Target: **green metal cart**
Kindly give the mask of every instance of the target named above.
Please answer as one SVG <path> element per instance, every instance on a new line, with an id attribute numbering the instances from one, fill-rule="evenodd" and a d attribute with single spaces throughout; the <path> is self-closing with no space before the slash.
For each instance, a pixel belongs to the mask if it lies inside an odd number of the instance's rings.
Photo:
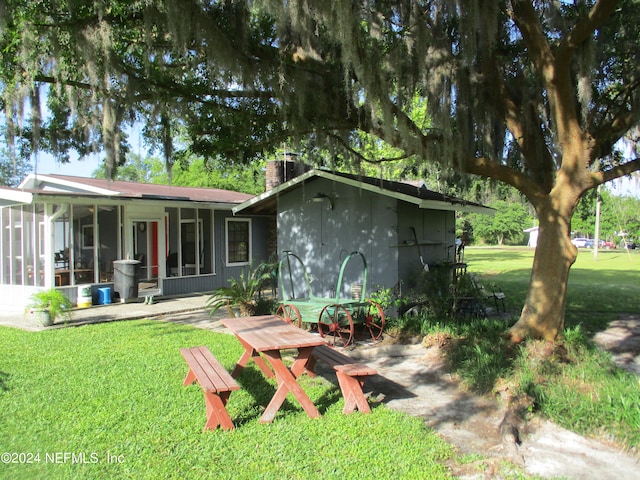
<path id="1" fill-rule="evenodd" d="M 285 251 L 279 263 L 278 276 L 278 285 L 280 301 L 276 314 L 285 320 L 302 328 L 304 323 L 310 329 L 316 328 L 321 336 L 326 338 L 332 346 L 348 346 L 353 342 L 357 334 L 363 333 L 374 342 L 381 338 L 385 322 L 385 315 L 380 305 L 373 301 L 365 299 L 367 271 L 367 264 L 364 255 L 359 252 L 352 252 L 342 262 L 335 291 L 335 298 L 313 297 L 310 279 L 306 267 L 300 257 L 289 251 Z M 362 275 L 363 281 L 362 285 L 352 286 L 352 296 L 357 298 L 341 298 L 344 274 L 348 264 L 359 257 L 363 270 Z M 294 272 L 303 279 L 294 282 Z"/>

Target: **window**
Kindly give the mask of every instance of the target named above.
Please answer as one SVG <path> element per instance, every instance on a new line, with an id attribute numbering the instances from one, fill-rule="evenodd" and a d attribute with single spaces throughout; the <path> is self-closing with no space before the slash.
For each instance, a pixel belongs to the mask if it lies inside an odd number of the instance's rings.
<path id="1" fill-rule="evenodd" d="M 94 232 L 93 225 L 82 225 L 82 248 L 86 249 L 94 247 Z"/>
<path id="2" fill-rule="evenodd" d="M 44 261 L 45 253 L 45 223 L 41 221 L 38 225 L 38 245 L 39 255 Z"/>
<path id="3" fill-rule="evenodd" d="M 231 265 L 249 264 L 251 256 L 251 224 L 250 219 L 231 219 L 226 219 L 227 257 L 227 263 Z"/>

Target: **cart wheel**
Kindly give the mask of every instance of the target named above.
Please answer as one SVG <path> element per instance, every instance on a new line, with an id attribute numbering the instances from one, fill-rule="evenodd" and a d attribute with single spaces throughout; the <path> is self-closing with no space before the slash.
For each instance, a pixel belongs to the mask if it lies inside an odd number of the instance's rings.
<path id="1" fill-rule="evenodd" d="M 328 305 L 323 308 L 319 316 L 318 323 L 318 330 L 322 338 L 326 338 L 330 345 L 334 346 L 345 347 L 349 345 L 352 341 L 354 332 L 354 325 L 351 314 L 341 305 L 336 304 L 334 305 Z"/>
<path id="2" fill-rule="evenodd" d="M 366 308 L 365 317 L 365 326 L 368 330 L 373 341 L 377 341 L 381 338 L 385 324 L 385 315 L 382 308 L 378 303 L 369 300 L 369 304 Z"/>
<path id="3" fill-rule="evenodd" d="M 302 318 L 298 309 L 294 305 L 288 304 L 283 304 L 278 307 L 275 314 L 279 317 L 288 322 L 296 326 L 301 327 L 302 323 Z"/>

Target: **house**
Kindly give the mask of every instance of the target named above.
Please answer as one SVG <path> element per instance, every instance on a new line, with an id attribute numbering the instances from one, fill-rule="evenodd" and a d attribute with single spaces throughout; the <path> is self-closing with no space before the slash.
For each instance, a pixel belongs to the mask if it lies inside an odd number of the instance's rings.
<path id="1" fill-rule="evenodd" d="M 228 279 L 238 276 L 246 265 L 267 260 L 267 231 L 272 228 L 272 220 L 262 217 L 233 216 L 232 208 L 250 199 L 252 195 L 217 189 L 179 187 L 57 175 L 35 175 L 31 174 L 16 188 L 0 188 L 0 209 L 2 236 L 0 243 L 0 289 L 3 305 L 24 306 L 35 291 L 56 287 L 63 290 L 72 301 L 76 302 L 80 287 L 90 286 L 95 301 L 100 288 L 114 288 L 114 262 L 125 259 L 139 260 L 139 294 L 181 295 L 196 292 L 209 292 L 219 287 L 228 285 Z M 116 302 L 121 292 L 113 291 Z"/>
<path id="2" fill-rule="evenodd" d="M 333 297 L 342 261 L 352 252 L 357 251 L 363 254 L 367 263 L 367 294 L 379 287 L 392 288 L 401 285 L 411 287 L 418 273 L 435 266 L 449 266 L 454 269 L 456 262 L 456 239 L 455 216 L 457 211 L 493 214 L 493 209 L 428 190 L 422 182 L 398 182 L 370 177 L 302 167 L 294 162 L 269 162 L 267 166 L 267 184 L 271 189 L 232 208 L 233 213 L 255 217 L 276 215 L 277 227 L 277 251 L 281 254 L 289 250 L 301 259 L 312 281 L 312 294 L 316 297 Z M 351 285 L 363 285 L 362 266 L 355 265 L 346 271 L 341 298 L 351 298 Z M 305 283 L 300 279 L 296 279 L 299 285 Z"/>

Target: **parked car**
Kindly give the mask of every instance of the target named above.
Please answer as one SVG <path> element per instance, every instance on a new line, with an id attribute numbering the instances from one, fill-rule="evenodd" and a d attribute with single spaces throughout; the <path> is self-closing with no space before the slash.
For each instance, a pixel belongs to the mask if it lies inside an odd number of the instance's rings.
<path id="1" fill-rule="evenodd" d="M 631 241 L 624 242 L 624 240 L 622 244 L 621 243 L 622 248 L 633 250 L 637 248 L 637 244 L 635 242 Z"/>
<path id="2" fill-rule="evenodd" d="M 613 249 L 615 248 L 615 244 L 613 242 L 602 240 L 600 240 L 599 243 L 599 248 L 608 249 Z"/>
<path id="3" fill-rule="evenodd" d="M 591 244 L 592 247 L 593 245 L 593 240 L 585 238 L 579 237 L 571 240 L 572 244 L 578 248 L 587 248 L 589 245 L 589 241 Z"/>

